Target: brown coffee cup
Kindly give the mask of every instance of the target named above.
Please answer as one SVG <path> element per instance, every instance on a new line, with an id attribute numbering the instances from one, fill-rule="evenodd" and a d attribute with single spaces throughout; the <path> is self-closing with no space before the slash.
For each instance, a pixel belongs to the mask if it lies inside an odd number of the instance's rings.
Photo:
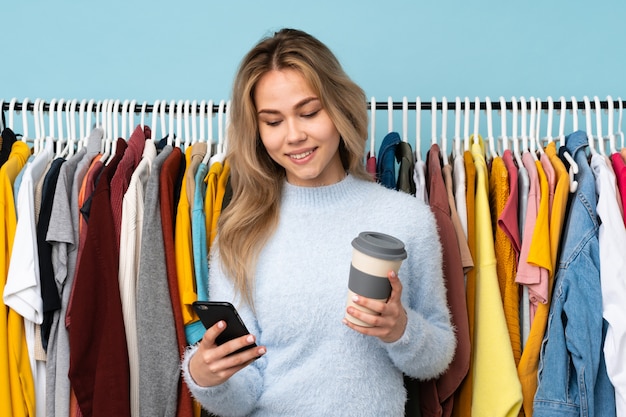
<path id="1" fill-rule="evenodd" d="M 387 276 L 388 272 L 392 270 L 397 273 L 403 261 L 408 256 L 402 241 L 390 235 L 378 232 L 367 231 L 361 233 L 352 241 L 353 251 L 348 287 L 347 305 L 372 314 L 378 314 L 373 311 L 364 307 L 354 304 L 353 300 L 354 294 L 386 302 L 391 292 L 391 285 Z M 345 318 L 355 324 L 370 327 L 368 324 L 346 313 Z"/>

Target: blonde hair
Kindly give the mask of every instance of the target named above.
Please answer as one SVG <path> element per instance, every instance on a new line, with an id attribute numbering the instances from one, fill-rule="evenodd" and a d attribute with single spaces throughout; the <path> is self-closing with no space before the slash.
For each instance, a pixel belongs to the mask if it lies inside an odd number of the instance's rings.
<path id="1" fill-rule="evenodd" d="M 260 251 L 275 229 L 278 222 L 282 186 L 286 175 L 284 168 L 273 161 L 266 151 L 260 139 L 254 96 L 256 84 L 264 74 L 272 70 L 291 69 L 299 71 L 317 95 L 341 136 L 339 151 L 344 169 L 352 175 L 367 180 L 373 179 L 365 170 L 364 160 L 368 121 L 365 95 L 362 89 L 347 76 L 334 54 L 319 40 L 302 31 L 291 29 L 282 29 L 270 37 L 262 39 L 242 60 L 234 81 L 230 106 L 230 122 L 227 133 L 228 149 L 226 157 L 230 161 L 231 171 L 232 199 L 220 216 L 217 237 L 219 252 L 224 270 L 234 281 L 235 287 L 249 305 L 253 306 L 252 298 L 254 273 Z"/>

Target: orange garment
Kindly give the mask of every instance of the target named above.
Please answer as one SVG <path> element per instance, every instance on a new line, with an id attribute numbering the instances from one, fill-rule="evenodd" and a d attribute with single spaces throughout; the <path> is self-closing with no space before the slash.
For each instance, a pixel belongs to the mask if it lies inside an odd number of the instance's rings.
<path id="1" fill-rule="evenodd" d="M 472 154 L 468 149 L 463 154 L 466 177 L 466 193 L 468 244 L 473 259 L 476 259 L 475 234 L 475 187 L 476 171 Z M 470 361 L 468 374 L 455 394 L 454 406 L 452 416 L 455 417 L 471 417 L 472 394 L 473 388 L 473 366 L 472 359 L 470 356 Z M 470 340 L 470 346 L 474 347 L 475 309 L 475 295 L 476 277 L 475 270 L 473 269 L 466 273 L 466 291 Z"/>
<path id="2" fill-rule="evenodd" d="M 496 156 L 492 162 L 491 173 L 489 177 L 489 196 L 492 224 L 492 229 L 494 233 L 494 248 L 497 261 L 496 267 L 501 297 L 507 326 L 511 342 L 515 362 L 517 366 L 521 356 L 521 343 L 519 313 L 519 287 L 515 281 L 517 265 L 515 251 L 507 235 L 498 224 L 498 220 L 508 200 L 510 192 L 508 171 L 502 157 Z"/>
<path id="3" fill-rule="evenodd" d="M 530 417 L 533 413 L 533 401 L 537 388 L 537 375 L 541 345 L 546 329 L 550 305 L 553 282 L 552 272 L 548 277 L 548 298 L 545 304 L 540 303 L 537 308 L 531 329 L 518 366 L 518 373 L 522 386 L 523 398 L 523 408 L 526 416 Z M 558 250 L 562 228 L 565 218 L 565 213 L 569 196 L 569 175 L 563 163 L 558 156 L 555 143 L 551 142 L 545 147 L 545 152 L 549 157 L 556 174 L 556 183 L 549 223 L 550 257 L 552 264 L 551 272 L 555 270 L 558 263 Z"/>

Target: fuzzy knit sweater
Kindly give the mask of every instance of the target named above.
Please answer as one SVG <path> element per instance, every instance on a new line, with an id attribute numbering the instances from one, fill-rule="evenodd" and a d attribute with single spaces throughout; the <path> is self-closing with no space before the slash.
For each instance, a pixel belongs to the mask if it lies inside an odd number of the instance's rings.
<path id="1" fill-rule="evenodd" d="M 348 176 L 339 183 L 320 187 L 299 187 L 284 183 L 279 226 L 261 253 L 255 277 L 254 312 L 244 304 L 234 290 L 232 282 L 221 270 L 217 252 L 213 251 L 210 263 L 209 292 L 211 300 L 226 300 L 234 303 L 251 333 L 257 336 L 257 343 L 267 347 L 266 354 L 217 387 L 201 387 L 194 382 L 188 371 L 189 360 L 196 350 L 195 345 L 188 349 L 182 363 L 183 375 L 194 397 L 209 411 L 219 416 L 403 416 L 406 397 L 402 374 L 423 379 L 435 377 L 445 371 L 453 356 L 455 345 L 455 336 L 450 320 L 442 274 L 440 242 L 434 219 L 429 207 L 411 195 Z M 362 335 L 343 324 L 352 251 L 351 241 L 362 231 L 383 232 L 401 239 L 405 244 L 408 255 L 398 273 L 403 286 L 402 301 L 409 317 L 404 335 L 396 342 L 386 343 L 375 337 Z"/>

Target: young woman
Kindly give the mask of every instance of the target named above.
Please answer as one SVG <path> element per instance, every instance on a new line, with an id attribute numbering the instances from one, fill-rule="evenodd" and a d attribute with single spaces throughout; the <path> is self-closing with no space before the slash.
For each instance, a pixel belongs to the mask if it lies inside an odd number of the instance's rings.
<path id="1" fill-rule="evenodd" d="M 208 329 L 200 342 L 188 350 L 182 363 L 184 377 L 195 398 L 209 411 L 220 416 L 402 416 L 406 399 L 402 375 L 424 379 L 435 377 L 445 371 L 454 354 L 455 336 L 451 326 L 442 276 L 440 243 L 431 209 L 410 194 L 392 190 L 372 181 L 364 166 L 368 119 L 364 91 L 348 78 L 334 54 L 321 42 L 303 31 L 284 29 L 261 41 L 245 56 L 236 75 L 231 101 L 227 156 L 231 165 L 232 200 L 220 216 L 218 232 L 210 260 L 209 299 L 233 302 L 251 333 L 218 346 L 214 340 L 225 328 L 223 321 Z M 392 293 L 386 302 L 356 296 L 353 302 L 380 314 L 369 314 L 345 305 L 352 252 L 351 242 L 362 231 L 377 231 L 402 239 L 408 255 L 398 273 L 388 272 Z M 358 326 L 343 318 L 346 313 L 372 326 Z M 256 342 L 257 347 L 232 355 L 236 350 Z"/>

